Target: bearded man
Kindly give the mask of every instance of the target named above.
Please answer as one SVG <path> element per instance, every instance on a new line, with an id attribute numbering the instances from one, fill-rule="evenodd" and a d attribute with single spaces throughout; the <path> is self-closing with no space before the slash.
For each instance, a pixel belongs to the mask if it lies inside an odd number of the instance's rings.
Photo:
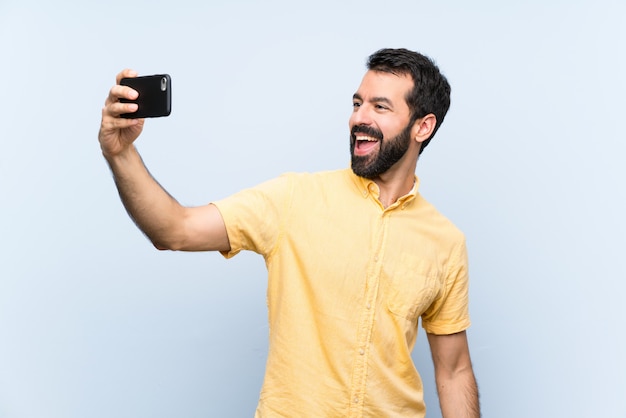
<path id="1" fill-rule="evenodd" d="M 263 256 L 268 270 L 269 350 L 265 376 L 255 417 L 424 417 L 423 383 L 411 357 L 421 318 L 432 353 L 441 410 L 445 417 L 479 417 L 478 391 L 470 358 L 466 331 L 470 324 L 468 309 L 468 267 L 464 235 L 420 195 L 415 172 L 418 158 L 441 125 L 450 105 L 450 86 L 433 61 L 424 55 L 404 49 L 383 49 L 369 56 L 367 70 L 353 98 L 353 111 L 349 120 L 351 168 L 315 173 L 290 173 L 201 207 L 183 207 L 151 177 L 134 145 L 143 128 L 144 120 L 121 118 L 120 114 L 136 112 L 138 105 L 119 101 L 137 99 L 137 91 L 119 84 L 122 77 L 136 77 L 135 71 L 121 71 L 105 103 L 99 137 L 102 151 L 112 171 L 120 196 L 131 217 L 158 249 L 194 251 L 219 251 L 227 258 L 247 249 Z"/>

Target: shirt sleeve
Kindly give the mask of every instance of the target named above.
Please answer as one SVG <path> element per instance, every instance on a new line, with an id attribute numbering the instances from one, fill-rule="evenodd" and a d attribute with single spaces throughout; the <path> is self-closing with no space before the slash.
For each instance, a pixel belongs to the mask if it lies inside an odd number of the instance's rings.
<path id="1" fill-rule="evenodd" d="M 450 259 L 450 266 L 444 279 L 443 285 L 439 294 L 435 300 L 422 316 L 422 327 L 429 333 L 441 335 L 447 335 L 463 331 L 470 327 L 469 306 L 469 292 L 468 259 L 465 239 L 454 250 Z"/>
<path id="2" fill-rule="evenodd" d="M 269 255 L 278 241 L 284 220 L 284 215 L 291 193 L 291 181 L 289 175 L 283 175 L 251 188 L 243 190 L 219 201 L 213 202 L 219 210 L 224 220 L 231 248 L 229 252 L 221 252 L 225 258 L 231 258 L 243 250 L 250 250 L 265 256 Z"/>

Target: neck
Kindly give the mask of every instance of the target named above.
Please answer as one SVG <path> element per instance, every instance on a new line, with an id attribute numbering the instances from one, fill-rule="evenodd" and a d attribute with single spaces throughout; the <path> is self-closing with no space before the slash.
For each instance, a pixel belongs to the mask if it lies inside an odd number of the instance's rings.
<path id="1" fill-rule="evenodd" d="M 393 168 L 383 174 L 373 181 L 378 185 L 380 192 L 379 200 L 385 208 L 389 207 L 401 197 L 409 193 L 414 186 L 415 180 L 415 174 L 416 162 L 412 166 L 400 168 L 398 167 Z"/>
<path id="2" fill-rule="evenodd" d="M 402 158 L 401 158 L 388 170 L 372 180 L 376 183 L 379 189 L 379 200 L 384 208 L 391 206 L 401 197 L 409 193 L 414 186 L 417 163 L 419 156 L 420 144 L 412 144 Z"/>

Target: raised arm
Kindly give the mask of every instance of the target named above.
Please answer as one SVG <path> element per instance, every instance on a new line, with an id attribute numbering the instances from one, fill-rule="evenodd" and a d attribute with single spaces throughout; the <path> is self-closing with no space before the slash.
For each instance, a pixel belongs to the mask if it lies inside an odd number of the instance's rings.
<path id="1" fill-rule="evenodd" d="M 211 250 L 228 251 L 230 247 L 223 219 L 217 208 L 212 204 L 193 208 L 182 206 L 160 186 L 147 169 L 134 145 L 143 128 L 144 120 L 120 118 L 119 114 L 136 112 L 137 104 L 119 102 L 120 98 L 136 99 L 138 93 L 129 87 L 119 85 L 120 80 L 125 77 L 134 77 L 138 74 L 131 70 L 125 70 L 117 75 L 116 85 L 111 88 L 102 111 L 102 120 L 98 137 L 103 154 L 111 169 L 122 201 L 131 218 L 158 249 L 194 251 Z"/>
<path id="2" fill-rule="evenodd" d="M 478 391 L 469 353 L 466 331 L 450 335 L 441 335 L 427 334 L 434 364 L 436 383 L 443 418 L 480 418 Z"/>

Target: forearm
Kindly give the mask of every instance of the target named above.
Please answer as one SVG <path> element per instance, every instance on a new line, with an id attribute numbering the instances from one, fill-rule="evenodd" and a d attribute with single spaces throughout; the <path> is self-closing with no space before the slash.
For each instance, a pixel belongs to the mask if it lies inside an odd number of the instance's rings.
<path id="1" fill-rule="evenodd" d="M 104 155 L 111 169 L 121 199 L 129 215 L 140 229 L 152 242 L 158 249 L 171 249 L 176 248 L 176 243 L 182 234 L 182 223 L 184 208 L 172 197 L 167 193 L 148 171 L 135 147 L 131 146 L 124 152 L 113 157 Z"/>
<path id="2" fill-rule="evenodd" d="M 476 418 L 480 417 L 479 397 L 477 385 L 471 365 L 453 373 L 441 372 L 436 374 L 437 389 L 443 418 Z"/>

